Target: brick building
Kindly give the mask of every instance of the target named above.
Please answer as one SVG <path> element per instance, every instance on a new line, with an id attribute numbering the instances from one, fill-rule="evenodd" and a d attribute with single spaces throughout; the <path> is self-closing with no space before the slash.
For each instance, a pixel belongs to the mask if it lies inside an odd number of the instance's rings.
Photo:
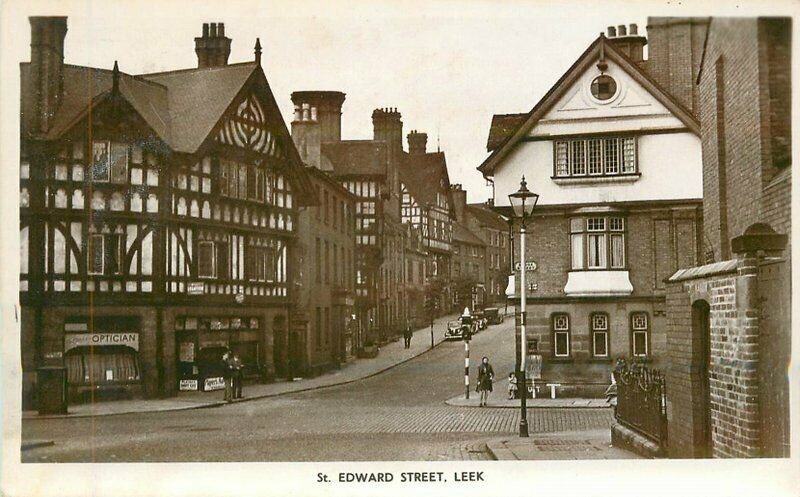
<path id="1" fill-rule="evenodd" d="M 701 117 L 703 165 L 704 266 L 682 266 L 669 280 L 667 299 L 668 338 L 667 405 L 670 456 L 677 457 L 785 457 L 789 455 L 789 387 L 787 377 L 790 355 L 791 206 L 791 70 L 790 66 L 791 20 L 779 18 L 711 18 L 697 63 L 683 69 L 694 83 L 692 96 Z M 664 38 L 683 40 L 687 22 L 671 19 L 657 22 Z"/>
<path id="2" fill-rule="evenodd" d="M 304 375 L 314 375 L 345 362 L 355 354 L 354 343 L 355 322 L 352 318 L 355 310 L 355 196 L 343 188 L 339 182 L 326 173 L 312 166 L 307 166 L 308 172 L 316 192 L 317 204 L 301 210 L 298 216 L 296 274 L 297 285 L 294 293 L 288 349 L 291 376 Z"/>
<path id="3" fill-rule="evenodd" d="M 453 233 L 451 267 L 450 273 L 453 284 L 452 301 L 451 311 L 461 312 L 466 305 L 472 310 L 482 309 L 485 305 L 486 257 L 486 245 L 484 241 L 462 224 L 456 221 L 453 225 Z M 467 291 L 471 292 L 469 296 L 463 295 Z"/>
<path id="4" fill-rule="evenodd" d="M 508 276 L 512 271 L 510 260 L 509 226 L 508 220 L 492 209 L 491 203 L 477 204 L 466 204 L 467 193 L 459 183 L 451 186 L 457 222 L 476 236 L 483 242 L 485 249 L 485 257 L 483 261 L 483 278 L 480 282 L 484 285 L 485 301 L 486 305 L 493 304 L 497 305 L 506 303 L 507 298 L 505 291 L 508 281 Z"/>
<path id="5" fill-rule="evenodd" d="M 517 191 L 524 175 L 530 190 L 540 195 L 538 205 L 528 225 L 527 261 L 527 350 L 543 357 L 540 383 L 559 383 L 558 395 L 598 395 L 608 386 L 613 358 L 634 355 L 658 367 L 665 365 L 667 338 L 665 312 L 666 280 L 678 268 L 698 262 L 702 210 L 700 123 L 689 108 L 654 79 L 646 70 L 654 62 L 643 58 L 643 49 L 647 42 L 634 25 L 608 29 L 608 37 L 601 34 L 531 110 L 525 114 L 494 115 L 486 148 L 492 153 L 478 169 L 495 184 L 494 208 L 510 217 L 508 194 Z M 516 300 L 521 291 L 516 273 Z"/>
<path id="6" fill-rule="evenodd" d="M 260 66 L 261 46 L 256 39 L 254 61 L 228 65 L 231 41 L 221 24 L 204 24 L 202 36 L 195 39 L 198 68 L 132 76 L 119 70 L 115 61 L 113 70 L 64 64 L 64 46 L 68 20 L 63 17 L 31 17 L 31 62 L 21 63 L 20 282 L 23 401 L 27 407 L 35 402 L 38 367 L 66 367 L 70 397 L 100 399 L 103 394 L 154 397 L 175 394 L 178 389 L 217 389 L 221 383 L 220 358 L 227 347 L 240 353 L 248 375 L 265 379 L 285 371 L 292 257 L 297 227 L 298 206 L 314 202 L 313 190 Z"/>

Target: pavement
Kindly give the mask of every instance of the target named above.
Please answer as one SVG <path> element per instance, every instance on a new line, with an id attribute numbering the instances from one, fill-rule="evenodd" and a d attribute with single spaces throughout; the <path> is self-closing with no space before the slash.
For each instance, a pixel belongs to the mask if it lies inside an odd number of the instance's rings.
<path id="1" fill-rule="evenodd" d="M 414 331 L 409 350 L 405 349 L 402 337 L 381 347 L 377 357 L 361 359 L 355 358 L 341 367 L 316 377 L 296 379 L 265 384 L 245 384 L 243 390 L 244 398 L 233 401 L 237 403 L 324 388 L 355 382 L 381 373 L 431 350 L 430 325 Z M 49 419 L 90 417 L 149 412 L 160 412 L 219 407 L 229 403 L 223 400 L 224 390 L 209 392 L 179 392 L 178 396 L 161 399 L 139 399 L 108 401 L 94 403 L 76 404 L 68 406 L 68 414 L 39 415 L 35 410 L 23 411 L 22 419 Z M 434 320 L 434 347 L 443 342 L 447 321 L 456 319 L 457 315 L 449 315 Z"/>
<path id="2" fill-rule="evenodd" d="M 595 430 L 587 430 L 538 434 L 530 434 L 529 438 L 515 437 L 495 438 L 486 441 L 487 452 L 496 460 L 569 460 L 594 459 L 637 459 L 641 457 L 631 452 L 611 445 L 610 429 Z"/>
<path id="3" fill-rule="evenodd" d="M 534 399 L 527 399 L 527 408 L 607 408 L 612 406 L 605 398 L 558 398 L 556 389 L 556 398 L 551 398 L 550 389 L 547 388 L 547 397 L 540 396 Z M 491 392 L 487 401 L 487 407 L 514 408 L 520 409 L 520 399 L 508 399 L 508 378 L 500 380 L 496 380 L 493 385 L 493 392 Z M 448 399 L 445 404 L 458 407 L 479 407 L 480 394 L 471 387 L 469 400 L 464 394 Z"/>

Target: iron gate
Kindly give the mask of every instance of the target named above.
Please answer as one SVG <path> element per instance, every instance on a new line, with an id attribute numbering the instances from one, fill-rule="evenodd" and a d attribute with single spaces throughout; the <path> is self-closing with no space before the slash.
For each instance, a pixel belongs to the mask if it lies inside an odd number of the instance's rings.
<path id="1" fill-rule="evenodd" d="M 635 361 L 629 362 L 623 359 L 619 359 L 613 372 L 617 387 L 617 405 L 615 409 L 615 417 L 618 422 L 653 441 L 662 447 L 666 447 L 667 435 L 666 396 L 664 376 L 658 369 L 648 369 L 645 365 Z"/>

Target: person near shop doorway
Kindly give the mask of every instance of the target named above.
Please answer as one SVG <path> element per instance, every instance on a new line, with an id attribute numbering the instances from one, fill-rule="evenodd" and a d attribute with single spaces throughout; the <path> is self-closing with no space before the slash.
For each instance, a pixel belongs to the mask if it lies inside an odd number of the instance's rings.
<path id="1" fill-rule="evenodd" d="M 233 357 L 234 366 L 233 377 L 233 395 L 235 399 L 242 399 L 243 371 L 243 365 L 239 357 L 238 352 L 234 352 Z"/>
<path id="2" fill-rule="evenodd" d="M 407 324 L 407 325 L 404 331 L 404 347 L 407 349 L 411 348 L 410 347 L 411 340 L 413 336 L 413 335 L 410 324 Z"/>
<path id="3" fill-rule="evenodd" d="M 489 362 L 488 357 L 484 356 L 478 370 L 478 378 L 476 390 L 480 392 L 480 406 L 486 406 L 489 394 L 492 390 L 494 374 L 493 368 Z"/>
<path id="4" fill-rule="evenodd" d="M 232 351 L 228 350 L 223 356 L 222 361 L 223 376 L 225 385 L 225 395 L 224 400 L 231 403 L 233 399 L 233 383 L 235 368 L 234 360 Z"/>

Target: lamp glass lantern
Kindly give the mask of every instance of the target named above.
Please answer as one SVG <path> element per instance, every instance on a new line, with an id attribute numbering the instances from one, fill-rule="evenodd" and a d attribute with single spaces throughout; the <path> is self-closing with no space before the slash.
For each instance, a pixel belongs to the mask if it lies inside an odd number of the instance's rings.
<path id="1" fill-rule="evenodd" d="M 538 201 L 539 195 L 528 190 L 526 181 L 523 175 L 519 190 L 513 193 L 508 195 L 511 206 L 515 217 L 525 220 L 531 216 Z"/>

